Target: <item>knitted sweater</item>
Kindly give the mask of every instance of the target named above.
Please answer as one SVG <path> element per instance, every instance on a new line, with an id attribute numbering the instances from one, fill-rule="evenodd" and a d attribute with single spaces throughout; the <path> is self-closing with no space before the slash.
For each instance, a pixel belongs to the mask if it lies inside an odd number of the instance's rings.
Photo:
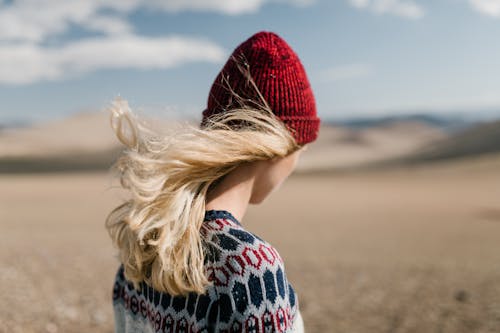
<path id="1" fill-rule="evenodd" d="M 245 230 L 237 219 L 227 210 L 209 210 L 205 212 L 203 239 L 208 246 L 205 265 L 209 279 L 212 283 L 204 294 L 191 293 L 187 296 L 174 296 L 160 292 L 143 282 L 140 291 L 134 289 L 132 284 L 125 279 L 122 264 L 118 269 L 115 278 L 113 293 L 113 305 L 115 320 L 115 332 L 267 332 L 293 332 L 297 330 L 297 324 L 302 325 L 296 293 L 288 281 L 285 273 L 283 261 L 277 251 L 268 243 L 257 236 Z"/>

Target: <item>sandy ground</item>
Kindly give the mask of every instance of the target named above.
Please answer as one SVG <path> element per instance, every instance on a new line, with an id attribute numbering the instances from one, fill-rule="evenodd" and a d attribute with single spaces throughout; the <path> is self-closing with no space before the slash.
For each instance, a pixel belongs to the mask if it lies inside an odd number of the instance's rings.
<path id="1" fill-rule="evenodd" d="M 285 259 L 287 275 L 297 291 L 307 332 L 500 332 L 500 158 L 411 169 L 347 173 L 316 176 L 292 176 L 260 206 L 250 206 L 242 222 L 249 229 L 271 242 Z M 111 300 L 112 279 L 118 264 L 103 224 L 105 216 L 124 196 L 107 173 L 0 175 L 0 218 L 2 230 L 0 234 L 0 332 L 113 332 Z"/>

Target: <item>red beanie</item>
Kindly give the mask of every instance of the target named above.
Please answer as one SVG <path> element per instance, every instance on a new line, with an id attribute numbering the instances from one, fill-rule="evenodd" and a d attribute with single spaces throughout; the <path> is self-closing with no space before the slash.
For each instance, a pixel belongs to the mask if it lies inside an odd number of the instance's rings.
<path id="1" fill-rule="evenodd" d="M 247 63 L 251 76 L 260 92 L 275 115 L 282 120 L 291 131 L 300 146 L 313 141 L 318 137 L 320 118 L 317 117 L 315 99 L 304 68 L 298 56 L 282 38 L 273 32 L 262 31 L 255 34 L 238 46 L 233 52 L 212 85 L 208 98 L 207 107 L 203 112 L 201 127 L 210 115 L 224 111 L 231 107 L 234 100 L 224 83 L 223 75 L 235 93 L 244 98 L 259 101 L 257 93 L 248 85 L 247 80 L 236 64 L 235 59 L 241 59 Z"/>

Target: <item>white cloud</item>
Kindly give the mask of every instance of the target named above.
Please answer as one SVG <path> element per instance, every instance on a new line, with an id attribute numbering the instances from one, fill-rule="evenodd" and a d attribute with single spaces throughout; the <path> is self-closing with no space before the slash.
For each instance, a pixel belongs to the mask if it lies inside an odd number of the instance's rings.
<path id="1" fill-rule="evenodd" d="M 194 11 L 211 11 L 231 15 L 255 12 L 267 2 L 276 2 L 302 6 L 311 4 L 314 0 L 151 0 L 83 0 L 79 1 L 57 0 L 19 0 L 8 4 L 0 0 L 0 83 L 9 84 L 24 84 L 44 80 L 63 79 L 84 73 L 106 68 L 168 68 L 192 61 L 202 61 L 219 62 L 223 60 L 225 51 L 215 44 L 201 39 L 171 36 L 160 38 L 150 38 L 134 34 L 134 28 L 127 20 L 127 14 L 141 8 L 172 12 L 189 10 Z M 73 41 L 58 47 L 41 46 L 50 37 L 57 37 L 67 32 L 72 24 L 91 31 L 102 33 L 104 36 Z"/>
<path id="2" fill-rule="evenodd" d="M 500 17 L 500 0 L 469 0 L 469 2 L 473 8 L 483 14 L 495 17 Z"/>
<path id="3" fill-rule="evenodd" d="M 423 8 L 413 1 L 411 0 L 348 0 L 351 5 L 359 9 L 366 9 L 378 14 L 382 14 L 387 13 L 411 19 L 419 19 L 425 15 Z"/>
<path id="4" fill-rule="evenodd" d="M 65 33 L 72 23 L 94 31 L 107 34 L 128 33 L 133 30 L 126 19 L 126 15 L 138 9 L 143 8 L 167 12 L 192 11 L 209 11 L 232 15 L 257 12 L 265 3 L 272 2 L 300 6 L 311 5 L 315 0 L 181 0 L 82 0 L 78 1 L 58 0 L 20 0 L 8 5 L 0 3 L 0 41 L 29 41 L 40 42 L 49 36 Z M 104 9 L 107 14 L 101 14 Z"/>
<path id="5" fill-rule="evenodd" d="M 27 41 L 40 42 L 49 36 L 63 33 L 69 28 L 70 24 L 78 25 L 88 29 L 106 33 L 127 32 L 131 31 L 131 26 L 122 18 L 116 14 L 112 15 L 106 15 L 98 14 L 99 10 L 105 8 L 112 8 L 116 11 L 120 10 L 125 11 L 130 8 L 123 5 L 119 6 L 113 6 L 113 1 L 108 2 L 110 4 L 105 6 L 98 4 L 96 0 L 81 1 L 47 0 L 24 0 L 15 2 L 11 5 L 6 5 L 0 6 L 0 41 Z M 124 0 L 125 3 L 131 0 Z"/>
<path id="6" fill-rule="evenodd" d="M 190 38 L 175 36 L 160 38 L 155 38 L 133 35 L 121 35 L 90 38 L 84 40 L 72 42 L 61 47 L 53 48 L 43 47 L 30 43 L 18 43 L 11 45 L 0 45 L 0 83 L 11 84 L 24 84 L 44 80 L 58 80 L 76 76 L 85 73 L 106 68 L 166 69 L 188 62 L 197 61 L 220 62 L 226 58 L 226 52 L 214 43 L 198 38 Z"/>
<path id="7" fill-rule="evenodd" d="M 368 64 L 348 64 L 346 65 L 338 66 L 327 69 L 321 74 L 321 78 L 323 81 L 330 82 L 349 79 L 358 78 L 367 76 L 371 75 L 374 71 L 373 67 Z"/>
<path id="8" fill-rule="evenodd" d="M 363 8 L 367 7 L 370 3 L 370 0 L 349 0 L 350 3 L 355 7 L 359 8 Z"/>
<path id="9" fill-rule="evenodd" d="M 232 15 L 257 12 L 265 3 L 270 3 L 270 2 L 300 6 L 298 7 L 312 5 L 316 0 L 165 0 L 153 0 L 147 1 L 141 1 L 143 5 L 172 12 L 177 11 L 191 10 L 194 11 L 212 11 Z"/>
<path id="10" fill-rule="evenodd" d="M 316 0 L 126 0 L 20 0 L 9 3 L 0 0 L 0 84 L 25 84 L 45 80 L 59 80 L 106 68 L 162 69 L 177 66 L 187 62 L 197 61 L 220 62 L 225 59 L 225 51 L 214 43 L 198 38 L 171 36 L 159 38 L 135 35 L 134 28 L 127 19 L 128 14 L 142 8 L 164 12 L 193 11 L 210 11 L 230 15 L 256 12 L 266 3 L 271 2 L 299 6 L 308 6 Z M 48 38 L 57 39 L 69 30 L 72 25 L 101 34 L 99 36 L 72 41 L 56 47 L 43 45 Z"/>

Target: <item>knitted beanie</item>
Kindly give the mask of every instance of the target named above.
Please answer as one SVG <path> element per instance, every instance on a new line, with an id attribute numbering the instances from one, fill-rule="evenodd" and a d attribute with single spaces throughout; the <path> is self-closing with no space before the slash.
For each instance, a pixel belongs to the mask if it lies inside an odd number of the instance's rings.
<path id="1" fill-rule="evenodd" d="M 257 92 L 249 85 L 248 81 L 239 68 L 243 64 L 247 67 L 251 76 L 260 92 L 275 115 L 282 120 L 293 135 L 298 144 L 302 145 L 313 141 L 317 138 L 321 119 L 317 116 L 315 99 L 303 65 L 297 55 L 283 38 L 272 32 L 262 31 L 252 36 L 237 47 L 227 61 L 213 83 L 208 98 L 207 107 L 202 113 L 203 117 L 200 126 L 203 127 L 207 118 L 214 114 L 219 113 L 234 107 L 235 100 L 228 89 L 227 83 L 235 93 L 248 100 L 259 101 Z M 240 61 L 237 65 L 236 61 Z"/>

